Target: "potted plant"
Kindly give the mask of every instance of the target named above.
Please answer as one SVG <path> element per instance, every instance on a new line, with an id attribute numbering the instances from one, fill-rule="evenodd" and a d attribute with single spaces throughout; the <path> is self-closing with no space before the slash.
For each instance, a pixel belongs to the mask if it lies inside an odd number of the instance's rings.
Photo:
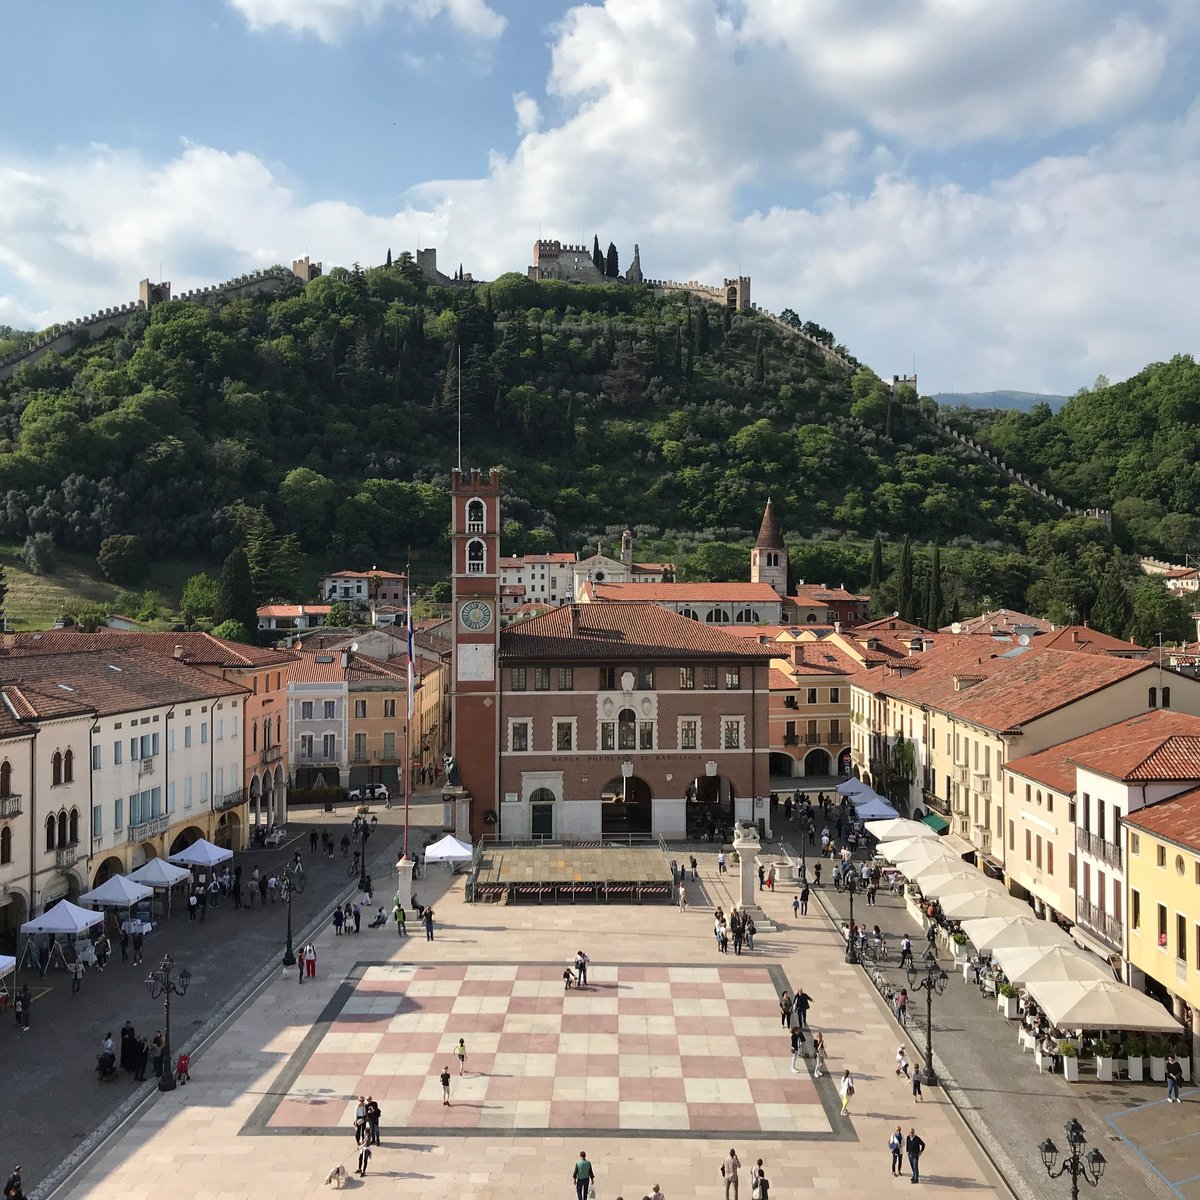
<path id="1" fill-rule="evenodd" d="M 1019 1001 L 1017 988 L 1011 982 L 1006 982 L 999 985 L 997 992 L 997 1006 L 1007 1020 L 1015 1020 L 1018 1016 Z"/>
<path id="2" fill-rule="evenodd" d="M 1172 1041 L 1171 1051 L 1179 1063 L 1183 1073 L 1183 1079 L 1186 1083 L 1191 1081 L 1191 1060 L 1190 1043 L 1183 1039 L 1176 1039 Z"/>
<path id="3" fill-rule="evenodd" d="M 967 936 L 961 929 L 955 931 L 951 936 L 952 944 L 956 965 L 960 965 L 966 961 L 968 957 L 968 949 L 967 951 L 968 940 Z"/>
<path id="4" fill-rule="evenodd" d="M 1059 1043 L 1059 1052 L 1062 1057 L 1064 1077 L 1069 1082 L 1077 1082 L 1079 1077 L 1079 1070 L 1078 1049 L 1070 1039 L 1062 1039 Z"/>
<path id="5" fill-rule="evenodd" d="M 1094 1047 L 1097 1079 L 1102 1081 L 1111 1082 L 1114 1077 L 1115 1064 L 1114 1059 L 1114 1046 L 1107 1038 L 1100 1038 L 1095 1042 Z"/>
<path id="6" fill-rule="evenodd" d="M 1140 1035 L 1132 1034 L 1124 1040 L 1127 1057 L 1127 1076 L 1130 1081 L 1143 1081 L 1145 1076 L 1145 1041 Z"/>
<path id="7" fill-rule="evenodd" d="M 486 809 L 482 815 L 483 824 L 488 827 L 495 827 L 498 823 L 498 815 L 495 809 Z"/>
<path id="8" fill-rule="evenodd" d="M 1165 1081 L 1165 1059 L 1168 1052 L 1168 1046 L 1165 1038 L 1155 1035 L 1148 1039 L 1147 1046 L 1147 1053 L 1150 1059 L 1150 1076 L 1152 1081 L 1161 1082 Z"/>

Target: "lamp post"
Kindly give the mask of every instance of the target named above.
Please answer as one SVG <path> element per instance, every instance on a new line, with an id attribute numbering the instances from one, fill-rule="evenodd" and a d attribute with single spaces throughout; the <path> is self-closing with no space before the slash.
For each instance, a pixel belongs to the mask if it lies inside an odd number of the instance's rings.
<path id="1" fill-rule="evenodd" d="M 285 951 L 282 962 L 285 967 L 295 966 L 296 962 L 293 944 L 292 903 L 293 893 L 296 889 L 296 875 L 293 865 L 289 865 L 283 872 L 283 889 L 284 897 L 287 907 L 287 934 Z"/>
<path id="2" fill-rule="evenodd" d="M 858 958 L 856 944 L 854 914 L 854 898 L 857 888 L 857 877 L 854 871 L 846 872 L 843 864 L 843 876 L 845 880 L 845 886 L 849 899 L 849 923 L 845 961 L 850 964 L 858 963 Z"/>
<path id="3" fill-rule="evenodd" d="M 164 956 L 159 967 L 151 971 L 145 982 L 151 998 L 156 1000 L 162 995 L 164 1003 L 164 1027 L 163 1070 L 158 1086 L 160 1091 L 174 1090 L 176 1086 L 175 1073 L 171 1065 L 171 1045 L 170 1004 L 172 995 L 183 996 L 188 989 L 191 979 L 191 972 L 185 968 L 180 971 L 178 977 L 172 978 L 173 960 L 169 954 Z"/>
<path id="4" fill-rule="evenodd" d="M 1103 1176 L 1106 1160 L 1098 1147 L 1085 1152 L 1087 1141 L 1082 1126 L 1077 1119 L 1073 1118 L 1064 1126 L 1070 1153 L 1055 1170 L 1055 1165 L 1059 1152 L 1053 1141 L 1048 1137 L 1038 1145 L 1041 1157 L 1049 1177 L 1054 1179 L 1068 1173 L 1071 1178 L 1071 1200 L 1079 1200 L 1079 1179 L 1083 1179 L 1091 1186 L 1096 1187 Z"/>
<path id="5" fill-rule="evenodd" d="M 365 892 L 366 888 L 366 846 L 369 835 L 368 824 L 364 816 L 360 821 L 359 828 L 360 856 L 360 865 L 358 883 L 359 890 Z"/>
<path id="6" fill-rule="evenodd" d="M 937 1086 L 938 1082 L 933 1063 L 932 1022 L 932 1004 L 934 992 L 939 996 L 944 993 L 948 979 L 947 973 L 938 963 L 931 947 L 923 955 L 925 966 L 923 970 L 910 963 L 906 972 L 909 988 L 915 991 L 925 990 L 926 996 L 926 1064 L 924 1081 L 931 1086 Z"/>

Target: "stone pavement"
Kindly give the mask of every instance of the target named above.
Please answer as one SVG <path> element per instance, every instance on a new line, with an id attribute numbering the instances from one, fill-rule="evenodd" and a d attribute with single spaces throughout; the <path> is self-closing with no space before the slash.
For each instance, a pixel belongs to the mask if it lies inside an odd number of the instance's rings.
<path id="1" fill-rule="evenodd" d="M 951 974 L 944 996 L 933 999 L 934 1064 L 947 1075 L 950 1097 L 1017 1192 L 1041 1200 L 1062 1200 L 1067 1183 L 1048 1179 L 1036 1147 L 1048 1135 L 1061 1150 L 1066 1145 L 1062 1127 L 1073 1117 L 1080 1120 L 1090 1144 L 1098 1146 L 1109 1162 L 1098 1192 L 1115 1200 L 1144 1200 L 1148 1197 L 1189 1196 L 1190 1200 L 1200 1200 L 1200 1102 L 1200 1095 L 1185 1088 L 1183 1105 L 1165 1105 L 1163 1084 L 1099 1081 L 1086 1075 L 1069 1084 L 1061 1074 L 1038 1074 L 1031 1053 L 1023 1053 L 1017 1042 L 1017 1023 L 1004 1019 L 993 998 L 986 998 L 944 959 L 942 964 Z M 876 905 L 868 908 L 861 893 L 854 902 L 855 919 L 869 927 L 877 922 L 888 937 L 891 953 L 885 972 L 894 987 L 906 983 L 897 963 L 899 937 L 909 931 L 918 957 L 927 943 L 900 899 L 880 891 Z M 894 1041 L 910 1045 L 910 1056 L 924 1057 L 925 1002 L 922 994 L 910 996 L 908 1029 L 902 1033 L 893 1019 Z M 816 894 L 826 910 L 848 918 L 849 896 L 824 886 Z M 1174 1190 L 1168 1182 L 1190 1177 L 1191 1192 Z M 1185 1149 L 1183 1162 L 1176 1161 L 1175 1152 Z"/>
<path id="2" fill-rule="evenodd" d="M 100 1042 L 106 1031 L 116 1035 L 127 1018 L 148 1037 L 163 1026 L 163 1004 L 150 999 L 143 980 L 167 952 L 193 973 L 189 992 L 172 1003 L 172 1044 L 176 1052 L 268 962 L 283 955 L 286 931 L 286 904 L 278 903 L 238 910 L 225 900 L 202 921 L 189 922 L 185 907 L 178 904 L 146 940 L 142 965 L 122 960 L 116 942 L 106 971 L 88 970 L 79 995 L 72 995 L 68 975 L 54 968 L 43 978 L 25 968 L 17 977 L 18 985 L 29 983 L 34 995 L 30 1032 L 21 1033 L 10 1016 L 0 1026 L 0 1073 L 5 1085 L 0 1117 L 0 1144 L 9 1156 L 18 1149 L 27 1190 L 34 1188 L 88 1136 L 149 1084 L 136 1084 L 128 1073 L 102 1084 L 93 1072 Z M 354 813 L 348 803 L 332 814 L 295 809 L 289 826 L 297 839 L 275 850 L 250 850 L 234 856 L 248 876 L 256 864 L 263 870 L 278 869 L 301 848 L 306 866 L 306 890 L 293 900 L 293 926 L 296 944 L 304 927 L 328 917 L 335 900 L 354 893 L 357 880 L 349 877 L 339 849 L 332 861 L 309 855 L 308 828 L 328 828 L 340 840 Z M 375 808 L 381 824 L 367 845 L 381 904 L 389 904 L 396 884 L 392 866 L 402 834 L 403 810 Z M 413 808 L 413 843 L 418 846 L 441 825 L 441 803 L 427 801 Z"/>
<path id="3" fill-rule="evenodd" d="M 287 1200 L 316 1191 L 338 1163 L 352 1171 L 356 1150 L 345 1114 L 355 1087 L 387 1087 L 382 1136 L 366 1179 L 350 1185 L 378 1190 L 401 1180 L 461 1200 L 572 1195 L 571 1170 L 580 1148 L 595 1162 L 600 1197 L 643 1197 L 656 1182 L 671 1200 L 724 1195 L 717 1165 L 734 1145 L 746 1168 L 760 1156 L 778 1195 L 884 1195 L 911 1188 L 907 1175 L 891 1177 L 886 1142 L 892 1127 L 916 1125 L 928 1145 L 920 1186 L 941 1197 L 967 1189 L 981 1196 L 1009 1196 L 950 1106 L 937 1094 L 918 1106 L 890 1068 L 896 1042 L 889 1015 L 855 968 L 845 966 L 832 926 L 817 910 L 795 925 L 784 892 L 763 900 L 780 927 L 740 958 L 717 955 L 709 913 L 660 907 L 510 907 L 465 905 L 462 879 L 434 868 L 420 895 L 437 909 L 435 941 L 385 930 L 354 938 L 321 934 L 317 983 L 298 988 L 294 971 L 281 973 L 192 1060 L 193 1083 L 146 1105 L 63 1187 L 62 1200 L 169 1195 L 180 1200 Z M 788 1035 L 766 1007 L 780 978 L 812 995 L 811 1025 L 825 1032 L 834 1074 L 849 1065 L 858 1080 L 850 1116 L 839 1115 L 834 1080 L 789 1073 Z M 581 946 L 591 955 L 593 989 L 562 995 L 561 972 Z M 444 1108 L 424 1071 L 444 1059 L 452 1064 L 454 1106 Z M 451 1054 L 463 1023 L 469 1020 L 467 1076 L 460 1083 Z M 538 1034 L 555 1038 L 554 1063 L 539 1062 Z M 740 1111 L 723 1120 L 726 1080 Z M 704 855 L 704 884 L 712 884 L 716 861 Z M 653 1128 L 660 1107 L 675 1128 Z"/>

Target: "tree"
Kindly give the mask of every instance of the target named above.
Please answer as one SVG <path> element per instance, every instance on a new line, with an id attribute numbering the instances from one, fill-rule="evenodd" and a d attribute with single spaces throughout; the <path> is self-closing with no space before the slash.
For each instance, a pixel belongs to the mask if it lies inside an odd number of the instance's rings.
<path id="1" fill-rule="evenodd" d="M 39 532 L 26 537 L 22 551 L 22 560 L 27 570 L 34 575 L 43 576 L 53 572 L 56 564 L 55 544 L 53 538 L 49 533 Z"/>
<path id="2" fill-rule="evenodd" d="M 70 614 L 75 628 L 82 632 L 92 633 L 107 626 L 108 614 L 104 605 L 93 603 L 79 607 Z"/>
<path id="3" fill-rule="evenodd" d="M 911 538 L 906 534 L 903 540 L 899 559 L 894 575 L 897 610 L 903 619 L 911 621 L 913 610 L 913 567 Z"/>
<path id="4" fill-rule="evenodd" d="M 1104 573 L 1090 615 L 1090 622 L 1097 629 L 1111 636 L 1121 638 L 1126 636 L 1132 617 L 1132 607 L 1127 582 L 1127 574 L 1120 553 L 1115 551 Z"/>
<path id="5" fill-rule="evenodd" d="M 246 550 L 238 546 L 227 556 L 221 570 L 217 585 L 217 595 L 213 616 L 218 625 L 231 621 L 238 622 L 247 630 L 257 628 L 257 607 Z"/>
<path id="6" fill-rule="evenodd" d="M 334 628 L 343 628 L 352 626 L 355 622 L 355 611 L 351 605 L 345 601 L 335 601 L 330 607 L 330 611 L 326 620 L 327 625 Z"/>
<path id="7" fill-rule="evenodd" d="M 392 253 L 390 247 L 387 250 L 385 266 L 390 270 L 392 266 Z"/>
<path id="8" fill-rule="evenodd" d="M 226 620 L 215 626 L 211 631 L 214 636 L 223 639 L 244 644 L 252 644 L 252 638 L 248 628 L 244 623 L 236 620 Z"/>
<path id="9" fill-rule="evenodd" d="M 217 581 L 207 573 L 202 572 L 188 578 L 181 593 L 180 606 L 181 612 L 188 618 L 193 620 L 198 617 L 211 618 L 217 606 L 218 588 Z"/>
<path id="10" fill-rule="evenodd" d="M 757 340 L 755 360 L 755 382 L 761 384 L 765 382 L 765 360 L 764 343 L 761 334 Z"/>
<path id="11" fill-rule="evenodd" d="M 748 578 L 749 560 L 749 551 L 747 547 L 720 541 L 708 541 L 701 545 L 687 560 L 685 571 L 688 580 L 719 582 L 742 580 Z"/>
<path id="12" fill-rule="evenodd" d="M 97 559 L 97 565 L 105 578 L 116 583 L 131 583 L 143 581 L 149 569 L 149 561 L 144 543 L 139 536 L 121 534 L 105 538 L 101 544 Z"/>
<path id="13" fill-rule="evenodd" d="M 882 541 L 881 535 L 877 533 L 873 541 L 871 557 L 870 574 L 868 582 L 868 591 L 873 600 L 877 593 L 883 577 L 883 564 Z"/>
<path id="14" fill-rule="evenodd" d="M 6 600 L 8 588 L 6 572 L 4 567 L 0 564 L 0 630 L 7 630 L 7 613 Z"/>
<path id="15" fill-rule="evenodd" d="M 615 279 L 619 277 L 619 268 L 618 253 L 614 243 L 610 242 L 607 251 L 605 266 L 605 276 Z"/>
<path id="16" fill-rule="evenodd" d="M 1133 588 L 1131 602 L 1132 612 L 1127 634 L 1139 645 L 1152 647 L 1156 645 L 1160 634 L 1164 642 L 1187 642 L 1193 629 L 1188 610 L 1183 603 L 1170 593 L 1160 578 L 1146 577 L 1137 582 Z"/>
<path id="17" fill-rule="evenodd" d="M 278 499 L 286 527 L 299 534 L 307 544 L 318 545 L 327 535 L 336 493 L 335 485 L 328 477 L 307 467 L 297 467 L 288 472 L 278 486 Z"/>
<path id="18" fill-rule="evenodd" d="M 925 627 L 931 630 L 938 630 L 945 622 L 945 611 L 942 578 L 941 553 L 939 546 L 934 546 L 925 604 Z"/>
<path id="19" fill-rule="evenodd" d="M 597 233 L 594 237 L 594 242 L 592 255 L 593 263 L 597 271 L 602 275 L 606 274 L 606 260 L 601 250 Z"/>

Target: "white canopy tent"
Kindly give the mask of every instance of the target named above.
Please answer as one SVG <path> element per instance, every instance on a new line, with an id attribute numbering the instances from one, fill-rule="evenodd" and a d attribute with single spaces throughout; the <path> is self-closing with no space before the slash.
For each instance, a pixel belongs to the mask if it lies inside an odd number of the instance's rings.
<path id="1" fill-rule="evenodd" d="M 1062 982 L 1112 978 L 1112 972 L 1093 956 L 1068 945 L 1051 945 L 1028 947 L 1002 947 L 994 952 L 994 957 L 1013 984 L 1025 984 L 1035 982 Z"/>
<path id="2" fill-rule="evenodd" d="M 81 903 L 102 907 L 129 908 L 153 894 L 153 888 L 118 874 L 112 876 L 98 887 L 79 896 Z"/>
<path id="3" fill-rule="evenodd" d="M 912 839 L 937 839 L 938 835 L 925 823 L 897 817 L 893 819 L 885 819 L 871 820 L 867 822 L 868 832 L 881 842 L 887 842 Z"/>
<path id="4" fill-rule="evenodd" d="M 157 857 L 149 860 L 126 877 L 130 880 L 157 890 L 168 888 L 190 879 L 190 872 L 186 867 L 176 866 Z"/>
<path id="5" fill-rule="evenodd" d="M 989 888 L 985 891 L 968 894 L 956 894 L 943 897 L 940 900 L 943 912 L 950 918 L 959 920 L 1014 916 L 1020 915 L 1021 911 L 1027 907 L 1000 890 Z"/>
<path id="6" fill-rule="evenodd" d="M 219 847 L 203 838 L 199 838 L 180 853 L 169 856 L 169 863 L 201 868 L 210 868 L 233 857 L 232 850 Z"/>
<path id="7" fill-rule="evenodd" d="M 426 863 L 442 861 L 452 863 L 469 861 L 473 858 L 474 850 L 472 846 L 457 839 L 451 835 L 447 835 L 438 841 L 430 845 L 425 851 L 423 856 Z"/>
<path id="8" fill-rule="evenodd" d="M 917 881 L 924 895 L 937 897 L 942 891 L 950 895 L 954 890 L 953 885 L 964 880 L 975 882 L 979 877 L 980 872 L 954 859 L 933 862 L 905 873 Z"/>
<path id="9" fill-rule="evenodd" d="M 875 794 L 872 788 L 860 780 L 851 778 L 837 785 L 836 790 L 841 796 L 850 797 L 857 793 L 864 792 Z"/>
<path id="10" fill-rule="evenodd" d="M 886 799 L 874 794 L 869 797 L 864 793 L 860 793 L 852 798 L 858 817 L 862 820 L 877 818 L 882 819 L 891 819 L 898 818 L 898 811 Z"/>
<path id="11" fill-rule="evenodd" d="M 14 971 L 16 967 L 17 960 L 15 957 L 7 955 L 0 955 L 0 979 Z"/>
<path id="12" fill-rule="evenodd" d="M 1108 978 L 1108 980 L 1032 983 L 1027 988 L 1050 1020 L 1061 1029 L 1111 1029 L 1179 1033 L 1183 1027 L 1159 1002 L 1127 985 Z"/>
<path id="13" fill-rule="evenodd" d="M 1023 948 L 1058 945 L 1067 947 L 1072 944 L 1066 933 L 1055 923 L 1037 918 L 1031 915 L 966 919 L 962 925 L 970 940 L 980 951 L 990 951 L 995 954 L 1004 947 Z"/>
<path id="14" fill-rule="evenodd" d="M 37 935 L 53 935 L 50 948 L 50 961 L 57 959 L 65 969 L 66 962 L 62 947 L 64 938 L 75 939 L 94 926 L 104 922 L 104 914 L 79 907 L 64 898 L 48 911 L 23 923 L 19 930 L 26 938 L 20 961 L 36 966 L 32 938 Z"/>

